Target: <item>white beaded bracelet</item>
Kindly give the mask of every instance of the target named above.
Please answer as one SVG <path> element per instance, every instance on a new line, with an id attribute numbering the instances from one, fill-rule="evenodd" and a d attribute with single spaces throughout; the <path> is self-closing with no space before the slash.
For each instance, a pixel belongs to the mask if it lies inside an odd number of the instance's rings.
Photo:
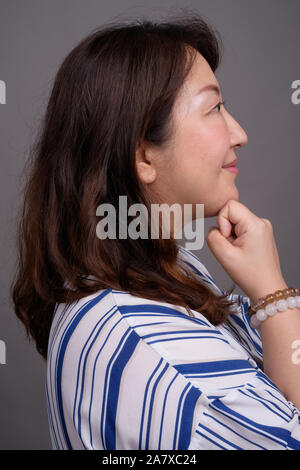
<path id="1" fill-rule="evenodd" d="M 300 308 L 300 296 L 291 296 L 286 299 L 281 299 L 276 302 L 271 303 L 267 305 L 264 309 L 259 309 L 256 313 L 251 316 L 250 321 L 251 326 L 256 329 L 260 327 L 261 322 L 265 320 L 268 316 L 272 316 L 279 311 L 283 312 L 284 311 L 290 308 Z"/>

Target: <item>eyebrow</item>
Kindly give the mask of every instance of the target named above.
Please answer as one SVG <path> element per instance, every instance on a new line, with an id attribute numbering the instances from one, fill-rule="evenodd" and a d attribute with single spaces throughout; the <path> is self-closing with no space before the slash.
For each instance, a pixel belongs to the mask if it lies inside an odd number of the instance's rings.
<path id="1" fill-rule="evenodd" d="M 205 91 L 213 91 L 220 96 L 221 95 L 221 91 L 219 87 L 217 85 L 213 84 L 208 84 L 199 90 L 196 94 L 197 95 Z"/>

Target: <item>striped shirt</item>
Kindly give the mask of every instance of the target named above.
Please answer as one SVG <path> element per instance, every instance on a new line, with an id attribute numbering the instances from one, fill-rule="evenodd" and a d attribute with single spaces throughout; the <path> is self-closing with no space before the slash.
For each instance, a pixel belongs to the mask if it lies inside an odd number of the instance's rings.
<path id="1" fill-rule="evenodd" d="M 49 339 L 46 381 L 45 385 L 51 441 L 54 449 L 147 450 L 244 449 L 300 449 L 300 413 L 263 371 L 262 343 L 259 332 L 250 326 L 247 311 L 251 300 L 246 296 L 231 294 L 228 298 L 235 301 L 235 311 L 220 325 L 214 326 L 202 314 L 192 309 L 195 318 L 189 316 L 182 306 L 136 297 L 128 292 L 105 289 L 71 303 L 56 304 Z M 187 272 L 191 270 L 216 294 L 223 294 L 205 267 L 193 253 L 179 246 L 178 260 Z"/>

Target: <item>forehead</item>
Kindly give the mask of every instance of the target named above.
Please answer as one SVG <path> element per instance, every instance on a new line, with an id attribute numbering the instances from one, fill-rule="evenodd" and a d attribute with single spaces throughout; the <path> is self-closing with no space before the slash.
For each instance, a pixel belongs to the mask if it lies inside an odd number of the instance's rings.
<path id="1" fill-rule="evenodd" d="M 186 117 L 191 110 L 201 102 L 206 102 L 206 100 L 210 100 L 214 96 L 219 96 L 221 99 L 221 91 L 217 80 L 211 68 L 205 58 L 201 54 L 197 52 L 195 56 L 194 63 L 179 92 L 174 105 L 174 114 L 178 120 Z M 213 90 L 212 87 L 216 88 L 220 91 Z"/>
<path id="2" fill-rule="evenodd" d="M 184 87 L 186 91 L 194 95 L 198 93 L 201 89 L 209 85 L 206 91 L 215 92 L 220 89 L 219 84 L 216 78 L 214 73 L 205 58 L 198 52 L 196 53 L 193 65 L 185 82 Z M 214 91 L 213 87 L 217 87 Z"/>

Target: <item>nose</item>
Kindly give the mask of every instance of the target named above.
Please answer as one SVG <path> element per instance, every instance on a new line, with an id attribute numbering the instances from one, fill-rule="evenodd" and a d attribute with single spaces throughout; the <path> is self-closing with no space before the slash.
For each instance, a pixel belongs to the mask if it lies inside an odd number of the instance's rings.
<path id="1" fill-rule="evenodd" d="M 226 115 L 227 124 L 229 129 L 230 135 L 231 147 L 233 148 L 242 147 L 246 145 L 248 141 L 248 137 L 246 133 L 239 123 L 235 120 L 231 114 L 227 112 Z"/>

